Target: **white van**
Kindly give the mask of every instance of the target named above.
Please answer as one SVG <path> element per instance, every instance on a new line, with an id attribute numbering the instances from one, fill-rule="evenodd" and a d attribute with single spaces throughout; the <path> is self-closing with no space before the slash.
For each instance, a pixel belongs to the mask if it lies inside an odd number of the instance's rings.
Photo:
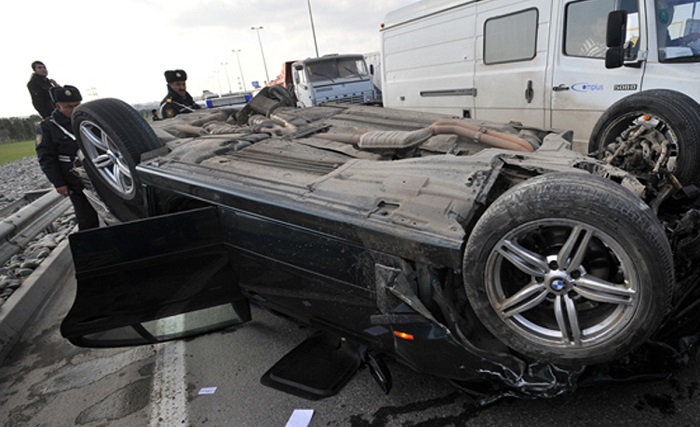
<path id="1" fill-rule="evenodd" d="M 444 113 L 483 120 L 516 120 L 528 125 L 573 130 L 576 150 L 586 152 L 591 134 L 598 121 L 597 138 L 614 127 L 612 115 L 631 110 L 641 114 L 672 114 L 689 109 L 696 111 L 686 118 L 696 122 L 700 115 L 700 38 L 700 0 L 464 0 L 423 0 L 387 14 L 381 31 L 383 104 L 388 107 Z M 617 11 L 620 61 L 606 60 L 606 33 L 615 45 L 615 23 L 605 28 L 610 11 Z M 667 102 L 669 91 L 680 92 L 683 105 Z M 600 117 L 608 109 L 607 117 Z"/>

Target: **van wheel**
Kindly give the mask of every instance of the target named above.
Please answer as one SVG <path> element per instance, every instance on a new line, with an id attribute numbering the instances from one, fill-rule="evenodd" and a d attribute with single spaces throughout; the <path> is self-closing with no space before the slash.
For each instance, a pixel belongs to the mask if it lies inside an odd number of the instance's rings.
<path id="1" fill-rule="evenodd" d="M 478 317 L 493 335 L 514 351 L 534 359 L 568 366 L 601 363 L 619 358 L 645 341 L 659 326 L 670 308 L 673 291 L 673 267 L 671 250 L 662 228 L 650 209 L 639 209 L 642 204 L 636 196 L 621 186 L 599 177 L 582 173 L 550 173 L 529 180 L 506 191 L 482 215 L 468 239 L 463 260 L 464 284 L 468 300 Z"/>
<path id="2" fill-rule="evenodd" d="M 118 99 L 106 98 L 85 103 L 75 109 L 72 120 L 74 133 L 77 138 L 77 142 L 85 158 L 84 162 L 85 168 L 95 190 L 118 219 L 122 221 L 128 221 L 148 216 L 142 187 L 135 169 L 141 158 L 141 154 L 163 146 L 151 128 L 135 109 Z"/>
<path id="3" fill-rule="evenodd" d="M 589 142 L 589 153 L 633 173 L 643 180 L 649 175 L 664 170 L 674 174 L 682 184 L 692 184 L 700 182 L 700 170 L 697 166 L 700 161 L 700 107 L 692 98 L 677 92 L 659 89 L 641 92 L 618 101 L 605 111 L 594 127 Z M 643 166 L 638 159 L 642 156 L 646 159 Z M 645 148 L 651 145 L 651 151 Z"/>

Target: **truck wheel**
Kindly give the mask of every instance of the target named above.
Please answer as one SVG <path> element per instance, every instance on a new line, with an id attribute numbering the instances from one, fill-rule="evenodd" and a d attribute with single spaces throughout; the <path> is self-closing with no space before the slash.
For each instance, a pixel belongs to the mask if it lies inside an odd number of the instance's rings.
<path id="1" fill-rule="evenodd" d="M 658 122 L 656 127 L 670 144 L 669 170 L 684 184 L 692 184 L 700 182 L 700 170 L 697 166 L 700 161 L 700 106 L 691 98 L 683 94 L 668 90 L 659 89 L 641 92 L 618 101 L 605 111 L 594 127 L 589 142 L 589 152 L 602 159 L 605 155 L 605 148 L 626 130 L 642 120 L 652 123 Z M 649 159 L 649 164 L 654 165 L 654 159 Z M 631 174 L 636 172 L 630 169 Z"/>
<path id="2" fill-rule="evenodd" d="M 78 145 L 85 157 L 85 169 L 92 182 L 96 192 L 110 208 L 115 216 L 123 222 L 147 216 L 142 188 L 134 167 L 140 162 L 141 154 L 162 147 L 161 143 L 150 126 L 146 122 L 132 107 L 120 100 L 107 98 L 89 102 L 81 105 L 75 109 L 72 120 L 74 133 L 77 138 Z"/>
<path id="3" fill-rule="evenodd" d="M 660 224 L 650 209 L 628 190 L 603 178 L 582 173 L 551 173 L 531 179 L 506 191 L 482 215 L 468 239 L 463 260 L 464 284 L 468 300 L 479 318 L 492 334 L 513 350 L 536 360 L 543 360 L 562 365 L 584 365 L 609 361 L 624 355 L 646 340 L 659 326 L 670 308 L 673 289 L 673 269 L 671 249 Z"/>

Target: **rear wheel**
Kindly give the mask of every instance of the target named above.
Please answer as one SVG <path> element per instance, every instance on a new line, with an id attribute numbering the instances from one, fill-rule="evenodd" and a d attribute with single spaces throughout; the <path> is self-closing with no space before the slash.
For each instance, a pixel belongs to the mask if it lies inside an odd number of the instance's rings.
<path id="1" fill-rule="evenodd" d="M 470 235 L 464 255 L 464 283 L 470 304 L 485 326 L 501 341 L 514 350 L 532 358 L 567 365 L 584 365 L 612 360 L 632 350 L 655 331 L 670 308 L 673 280 L 671 249 L 660 225 L 649 208 L 623 187 L 598 177 L 580 173 L 553 173 L 534 178 L 507 191 L 488 208 Z"/>
<path id="2" fill-rule="evenodd" d="M 135 167 L 140 162 L 141 154 L 163 146 L 151 128 L 135 109 L 120 100 L 107 98 L 86 103 L 79 106 L 74 112 L 72 122 L 78 144 L 85 158 L 84 165 L 96 191 L 109 207 L 117 218 L 123 222 L 147 216 L 141 184 L 136 173 Z"/>
<path id="3" fill-rule="evenodd" d="M 589 143 L 589 152 L 644 179 L 653 174 L 666 170 L 672 173 L 684 184 L 700 183 L 700 170 L 697 166 L 700 162 L 700 107 L 692 98 L 677 92 L 659 89 L 641 92 L 625 98 L 613 104 L 600 118 L 593 129 Z"/>

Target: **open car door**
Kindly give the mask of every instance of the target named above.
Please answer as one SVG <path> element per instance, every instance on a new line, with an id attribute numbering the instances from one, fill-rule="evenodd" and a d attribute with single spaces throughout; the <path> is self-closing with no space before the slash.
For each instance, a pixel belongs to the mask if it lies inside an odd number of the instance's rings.
<path id="1" fill-rule="evenodd" d="M 222 240 L 223 235 L 215 207 L 210 207 L 169 215 L 155 217 L 77 233 L 70 236 L 70 245 L 75 266 L 77 293 L 73 306 L 61 325 L 61 334 L 75 345 L 86 347 L 115 347 L 154 343 L 206 333 L 250 320 L 250 306 L 238 287 L 237 274 L 228 251 Z"/>

